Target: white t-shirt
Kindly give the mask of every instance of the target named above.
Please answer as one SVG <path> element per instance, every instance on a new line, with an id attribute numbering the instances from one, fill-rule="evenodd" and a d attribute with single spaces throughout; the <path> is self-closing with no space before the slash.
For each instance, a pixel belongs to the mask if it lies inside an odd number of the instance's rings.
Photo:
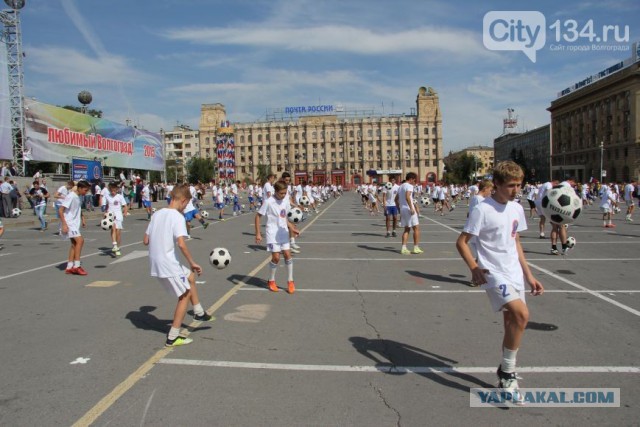
<path id="1" fill-rule="evenodd" d="M 60 206 L 63 206 L 65 208 L 64 213 L 65 220 L 70 230 L 79 230 L 81 225 L 81 204 L 80 200 L 78 196 L 74 191 L 70 191 L 65 198 L 61 201 Z"/>
<path id="2" fill-rule="evenodd" d="M 404 182 L 399 188 L 397 193 L 399 201 L 399 209 L 411 210 L 413 207 L 413 200 L 412 196 L 409 197 L 411 205 L 408 204 L 406 198 L 406 193 L 413 193 L 413 185 L 408 182 Z"/>
<path id="3" fill-rule="evenodd" d="M 150 190 L 148 185 L 145 185 L 142 190 L 141 193 L 141 200 L 144 201 L 150 201 Z"/>
<path id="4" fill-rule="evenodd" d="M 115 196 L 111 196 L 111 194 L 108 194 L 102 199 L 103 201 L 102 205 L 108 205 L 107 212 L 112 212 L 117 220 L 122 220 L 123 218 L 122 208 L 127 204 L 124 198 L 121 194 L 116 194 Z"/>
<path id="5" fill-rule="evenodd" d="M 600 208 L 612 209 L 612 204 L 615 200 L 615 196 L 612 192 L 608 187 L 603 187 L 603 191 L 601 197 Z"/>
<path id="6" fill-rule="evenodd" d="M 470 199 L 469 206 L 469 214 L 472 212 L 473 208 L 483 201 L 485 198 L 486 197 L 479 195 L 481 194 L 476 194 Z"/>
<path id="7" fill-rule="evenodd" d="M 163 278 L 172 277 L 177 277 L 183 275 L 183 270 L 178 258 L 177 250 L 179 250 L 175 244 L 176 239 L 181 236 L 188 236 L 187 232 L 186 223 L 183 215 L 176 209 L 165 208 L 157 211 L 151 218 L 151 220 L 147 228 L 146 233 L 149 237 L 149 259 L 151 276 Z"/>
<path id="8" fill-rule="evenodd" d="M 518 290 L 524 290 L 524 275 L 519 260 L 516 244 L 516 237 L 518 233 L 527 229 L 527 225 L 524 210 L 520 204 L 510 201 L 505 204 L 500 204 L 490 197 L 479 203 L 471 212 L 462 231 L 477 237 L 475 244 L 477 251 L 478 266 L 489 271 L 486 275 L 487 283 L 480 287 L 486 289 L 496 287 L 502 284 L 510 284 Z"/>
<path id="9" fill-rule="evenodd" d="M 535 203 L 537 207 L 541 206 L 542 200 L 547 191 L 553 188 L 553 183 L 551 182 L 547 182 L 538 187 L 538 192 L 537 194 Z"/>
<path id="10" fill-rule="evenodd" d="M 262 216 L 267 216 L 266 233 L 266 244 L 283 244 L 289 242 L 289 232 L 287 222 L 287 214 L 291 207 L 289 197 L 286 197 L 281 200 L 279 200 L 274 197 L 270 197 L 263 203 L 258 212 Z"/>
<path id="11" fill-rule="evenodd" d="M 625 185 L 624 190 L 624 197 L 625 201 L 629 201 L 633 199 L 633 194 L 634 188 L 633 184 L 629 183 Z"/>
<path id="12" fill-rule="evenodd" d="M 385 193 L 385 206 L 391 207 L 395 206 L 395 198 L 398 193 L 400 187 L 396 184 L 394 184 L 391 190 L 383 190 Z"/>
<path id="13" fill-rule="evenodd" d="M 110 192 L 107 186 L 104 187 L 104 188 L 100 190 L 100 195 L 101 199 L 105 198 L 106 196 L 110 194 Z"/>
<path id="14" fill-rule="evenodd" d="M 273 186 L 270 182 L 266 182 L 263 187 L 263 196 L 264 198 L 268 198 L 274 195 L 275 193 L 274 187 Z"/>

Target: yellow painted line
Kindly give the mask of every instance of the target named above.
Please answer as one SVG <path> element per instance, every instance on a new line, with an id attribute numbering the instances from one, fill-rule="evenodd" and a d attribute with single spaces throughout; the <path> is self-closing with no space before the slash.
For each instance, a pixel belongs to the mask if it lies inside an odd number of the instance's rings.
<path id="1" fill-rule="evenodd" d="M 174 349 L 165 347 L 158 351 L 146 361 L 128 377 L 103 398 L 77 421 L 73 425 L 73 427 L 81 427 L 89 426 L 140 380 L 144 377 L 153 366 L 168 355 Z M 216 311 L 246 284 L 240 281 L 206 311 L 211 315 Z M 272 258 L 268 257 L 249 273 L 247 277 L 252 277 L 256 274 L 269 263 Z M 335 203 L 339 199 L 336 199 L 321 212 L 300 231 L 302 232 L 308 228 Z M 194 328 L 202 322 L 194 321 L 188 325 L 188 331 L 182 335 L 187 336 L 191 333 L 189 330 Z"/>
<path id="2" fill-rule="evenodd" d="M 87 287 L 103 287 L 101 288 L 107 287 L 111 287 L 121 283 L 120 281 L 95 281 L 91 283 L 84 286 Z"/>

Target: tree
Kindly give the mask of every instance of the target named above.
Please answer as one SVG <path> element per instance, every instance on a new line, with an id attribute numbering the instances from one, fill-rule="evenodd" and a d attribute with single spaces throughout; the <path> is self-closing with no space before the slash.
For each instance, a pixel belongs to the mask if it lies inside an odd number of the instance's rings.
<path id="1" fill-rule="evenodd" d="M 209 182 L 213 178 L 214 174 L 214 167 L 215 165 L 212 159 L 205 159 L 198 157 L 192 157 L 187 163 L 187 178 L 190 183 L 205 182 Z"/>
<path id="2" fill-rule="evenodd" d="M 265 183 L 267 180 L 267 176 L 273 173 L 272 172 L 270 166 L 271 165 L 264 165 L 260 163 L 260 164 L 257 165 L 257 178 L 261 183 Z"/>
<path id="3" fill-rule="evenodd" d="M 86 114 L 94 117 L 101 118 L 102 118 L 103 112 L 100 110 L 92 109 L 88 109 L 87 111 L 86 109 Z M 67 105 L 60 107 L 62 108 L 78 112 L 82 112 L 82 111 L 81 107 L 74 106 L 68 105 Z"/>
<path id="4" fill-rule="evenodd" d="M 445 178 L 446 182 L 459 184 L 466 183 L 471 181 L 476 170 L 482 168 L 482 162 L 473 155 L 469 155 L 466 153 L 460 153 L 456 154 L 450 154 L 445 161 L 445 164 L 447 172 Z"/>

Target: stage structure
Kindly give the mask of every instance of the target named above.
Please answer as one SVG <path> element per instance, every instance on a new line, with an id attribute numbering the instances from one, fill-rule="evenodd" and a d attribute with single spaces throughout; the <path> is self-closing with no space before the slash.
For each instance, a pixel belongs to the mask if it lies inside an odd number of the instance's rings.
<path id="1" fill-rule="evenodd" d="M 20 20 L 20 10 L 25 6 L 25 0 L 5 0 L 5 3 L 12 9 L 0 11 L 0 21 L 2 25 L 2 31 L 0 35 L 0 42 L 6 46 L 6 60 L 8 75 L 9 110 L 11 133 L 11 151 L 12 159 L 18 174 L 23 175 L 25 166 L 25 157 L 23 140 L 24 130 L 23 87 L 23 57 Z"/>
<path id="2" fill-rule="evenodd" d="M 222 121 L 217 129 L 216 146 L 218 173 L 218 177 L 220 181 L 231 182 L 236 180 L 235 159 L 235 150 L 234 131 L 229 121 Z"/>

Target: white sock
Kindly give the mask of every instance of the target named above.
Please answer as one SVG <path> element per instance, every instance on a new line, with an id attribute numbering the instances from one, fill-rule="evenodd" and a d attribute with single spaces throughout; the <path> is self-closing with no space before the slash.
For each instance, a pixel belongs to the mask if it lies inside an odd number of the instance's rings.
<path id="1" fill-rule="evenodd" d="M 81 263 L 79 260 L 73 262 L 74 267 L 80 267 Z"/>
<path id="2" fill-rule="evenodd" d="M 292 258 L 288 260 L 285 260 L 285 264 L 287 268 L 288 276 L 288 281 L 293 281 L 293 260 Z"/>
<path id="3" fill-rule="evenodd" d="M 204 314 L 204 311 L 200 303 L 197 304 L 193 306 L 194 314 L 200 316 Z"/>
<path id="4" fill-rule="evenodd" d="M 173 340 L 177 338 L 178 337 L 180 332 L 180 328 L 176 328 L 172 327 L 171 328 L 168 334 L 168 338 L 169 340 Z"/>
<path id="5" fill-rule="evenodd" d="M 502 371 L 510 373 L 515 372 L 516 360 L 516 356 L 519 349 L 511 350 L 503 347 L 503 354 L 501 366 Z"/>
<path id="6" fill-rule="evenodd" d="M 67 264 L 67 269 L 70 269 L 74 267 L 74 265 L 73 261 L 69 261 Z"/>
<path id="7" fill-rule="evenodd" d="M 272 262 L 269 263 L 270 271 L 270 281 L 274 281 L 277 267 L 277 264 L 275 264 Z"/>
<path id="8" fill-rule="evenodd" d="M 115 241 L 113 242 L 112 242 L 114 247 L 117 247 L 117 242 Z"/>
<path id="9" fill-rule="evenodd" d="M 291 237 L 293 238 L 290 238 L 290 242 L 291 244 L 295 244 L 295 238 Z"/>
<path id="10" fill-rule="evenodd" d="M 402 245 L 402 250 L 408 249 L 407 248 L 407 246 L 406 245 Z"/>

